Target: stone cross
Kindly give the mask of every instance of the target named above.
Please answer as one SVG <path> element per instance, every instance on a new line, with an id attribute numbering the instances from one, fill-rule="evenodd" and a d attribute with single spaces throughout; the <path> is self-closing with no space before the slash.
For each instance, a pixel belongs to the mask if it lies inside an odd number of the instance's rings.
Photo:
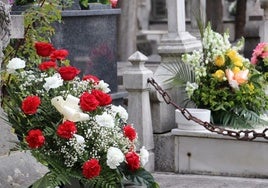
<path id="1" fill-rule="evenodd" d="M 161 65 L 157 69 L 154 74 L 154 78 L 162 88 L 169 92 L 173 99 L 181 99 L 181 101 L 176 101 L 179 103 L 183 101 L 182 96 L 178 94 L 179 89 L 175 89 L 171 84 L 167 83 L 167 80 L 172 76 L 170 72 L 164 67 L 168 65 L 172 66 L 172 64 L 177 63 L 181 61 L 181 54 L 191 52 L 194 50 L 201 48 L 201 42 L 198 40 L 188 32 L 186 31 L 185 16 L 185 0 L 167 0 L 168 22 L 168 33 L 163 36 L 158 47 L 158 52 L 161 57 Z M 152 107 L 152 111 L 153 123 L 154 133 L 161 133 L 166 132 L 176 127 L 175 120 L 175 113 L 174 109 L 170 106 L 165 104 L 162 98 L 155 92 L 151 92 Z"/>

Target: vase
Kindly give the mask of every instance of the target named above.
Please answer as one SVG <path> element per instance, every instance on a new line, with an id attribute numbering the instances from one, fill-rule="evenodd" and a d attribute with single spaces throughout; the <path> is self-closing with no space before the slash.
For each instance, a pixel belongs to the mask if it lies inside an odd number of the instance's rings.
<path id="1" fill-rule="evenodd" d="M 175 110 L 175 120 L 178 127 L 178 129 L 185 130 L 202 131 L 207 131 L 203 126 L 197 123 L 192 120 L 187 120 L 183 115 L 180 110 Z M 193 108 L 186 108 L 188 111 L 192 116 L 197 118 L 204 122 L 210 122 L 211 112 L 211 111 L 207 109 Z"/>

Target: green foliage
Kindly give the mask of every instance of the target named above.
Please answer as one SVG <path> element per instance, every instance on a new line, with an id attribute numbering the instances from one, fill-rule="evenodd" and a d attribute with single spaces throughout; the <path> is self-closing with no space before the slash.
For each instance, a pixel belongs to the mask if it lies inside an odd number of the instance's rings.
<path id="1" fill-rule="evenodd" d="M 185 85 L 188 81 L 190 82 L 194 82 L 195 80 L 195 75 L 193 67 L 189 64 L 187 64 L 181 61 L 177 60 L 178 61 L 170 62 L 161 65 L 165 68 L 165 69 L 169 71 L 170 75 L 167 75 L 171 77 L 167 80 L 167 82 L 171 82 L 176 85 Z"/>
<path id="2" fill-rule="evenodd" d="M 14 57 L 25 57 L 22 59 L 27 59 L 28 62 L 35 64 L 39 63 L 38 60 L 39 59 L 35 52 L 34 43 L 38 41 L 50 41 L 52 36 L 56 32 L 52 24 L 56 22 L 61 22 L 61 10 L 60 1 L 56 0 L 44 0 L 36 5 L 29 8 L 23 13 L 24 17 L 24 22 L 25 32 L 24 39 L 12 39 L 8 47 L 4 50 L 5 57 L 3 62 L 4 66 L 8 61 Z"/>
<path id="3" fill-rule="evenodd" d="M 134 172 L 129 170 L 128 169 L 125 165 L 127 164 L 123 164 L 122 163 L 121 168 L 119 168 L 121 174 L 122 173 L 125 178 L 126 185 L 127 184 L 137 185 L 139 186 L 144 185 L 148 188 L 159 188 L 159 186 L 155 181 L 153 176 L 147 171 L 143 168 L 140 168 Z"/>

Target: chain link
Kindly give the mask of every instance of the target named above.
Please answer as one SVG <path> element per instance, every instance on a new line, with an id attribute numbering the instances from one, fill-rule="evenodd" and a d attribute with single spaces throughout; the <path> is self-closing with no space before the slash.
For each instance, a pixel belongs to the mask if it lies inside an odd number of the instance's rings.
<path id="1" fill-rule="evenodd" d="M 225 136 L 227 136 L 235 138 L 238 140 L 249 141 L 251 141 L 257 138 L 257 137 L 261 137 L 265 139 L 268 139 L 268 128 L 264 129 L 261 133 L 259 133 L 254 130 L 240 130 L 238 131 L 232 130 L 217 126 L 209 122 L 205 122 L 192 115 L 186 108 L 183 108 L 178 105 L 174 102 L 172 100 L 169 94 L 161 88 L 157 82 L 152 78 L 148 78 L 147 82 L 152 85 L 155 89 L 162 97 L 166 103 L 167 104 L 171 105 L 180 111 L 184 117 L 188 120 L 191 120 L 197 123 L 205 128 L 211 132 L 212 132 Z"/>

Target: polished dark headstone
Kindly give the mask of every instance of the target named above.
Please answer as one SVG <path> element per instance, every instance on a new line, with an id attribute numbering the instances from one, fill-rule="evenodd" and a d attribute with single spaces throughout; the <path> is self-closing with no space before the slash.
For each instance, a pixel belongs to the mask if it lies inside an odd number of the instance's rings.
<path id="1" fill-rule="evenodd" d="M 53 39 L 53 45 L 59 49 L 63 48 L 69 51 L 68 59 L 70 59 L 71 64 L 77 67 L 81 70 L 81 76 L 88 74 L 92 74 L 98 77 L 108 83 L 112 93 L 117 92 L 117 18 L 120 13 L 120 9 L 113 9 L 86 10 L 67 10 L 62 12 L 62 23 L 55 25 L 56 33 Z"/>

